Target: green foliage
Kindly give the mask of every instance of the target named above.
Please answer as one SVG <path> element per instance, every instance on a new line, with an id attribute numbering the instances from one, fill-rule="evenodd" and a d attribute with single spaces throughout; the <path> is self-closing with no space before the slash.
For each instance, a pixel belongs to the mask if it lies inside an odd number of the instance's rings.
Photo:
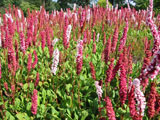
<path id="1" fill-rule="evenodd" d="M 112 5 L 115 6 L 117 4 L 121 5 L 126 1 L 124 0 L 109 0 Z"/>
<path id="2" fill-rule="evenodd" d="M 158 8 L 159 10 L 160 8 L 160 0 L 154 0 L 154 7 Z"/>
<path id="3" fill-rule="evenodd" d="M 83 7 L 87 5 L 89 5 L 91 0 L 73 0 L 70 2 L 75 3 L 80 6 L 84 6 Z"/>
<path id="4" fill-rule="evenodd" d="M 158 9 L 154 9 L 155 15 L 156 15 L 160 14 L 160 8 L 156 8 Z"/>
<path id="5" fill-rule="evenodd" d="M 12 5 L 19 6 L 21 4 L 21 0 L 1 0 L 0 3 L 0 11 L 3 15 L 5 12 L 5 8 L 8 8 L 9 5 L 14 6 Z"/>
<path id="6" fill-rule="evenodd" d="M 50 12 L 52 12 L 54 10 L 60 10 L 60 5 L 56 2 L 54 2 L 50 1 L 52 2 L 47 2 L 45 6 L 45 9 Z"/>
<path id="7" fill-rule="evenodd" d="M 60 7 L 58 3 L 56 2 L 51 1 L 53 0 L 48 0 L 44 1 L 44 2 L 41 0 L 4 0 L 0 1 L 0 11 L 3 15 L 5 11 L 5 8 L 8 8 L 8 5 L 12 5 L 11 6 L 15 5 L 17 7 L 22 9 L 24 13 L 25 17 L 27 15 L 27 11 L 28 7 L 31 11 L 34 10 L 39 10 L 40 8 L 40 6 L 42 6 L 45 1 L 45 5 L 46 6 L 44 6 L 46 10 L 50 12 L 55 9 L 58 10 L 60 10 Z"/>
<path id="8" fill-rule="evenodd" d="M 71 8 L 73 8 L 73 4 L 75 3 L 79 6 L 84 6 L 82 7 L 89 5 L 91 1 L 92 0 L 58 0 L 58 3 L 62 9 Z"/>
<path id="9" fill-rule="evenodd" d="M 1 8 L 2 6 L 6 8 L 8 8 L 8 4 L 9 5 L 13 6 L 11 5 L 19 6 L 21 4 L 22 0 L 2 0 L 0 3 Z"/>
<path id="10" fill-rule="evenodd" d="M 5 13 L 5 9 L 2 7 L 0 7 L 0 13 L 3 14 Z"/>
<path id="11" fill-rule="evenodd" d="M 149 0 L 144 0 L 146 1 L 142 0 L 134 0 L 134 1 L 136 4 L 136 8 L 139 9 L 146 9 L 147 8 L 149 4 Z"/>
<path id="12" fill-rule="evenodd" d="M 56 75 L 51 74 L 51 69 L 52 59 L 49 55 L 48 42 L 42 51 L 41 43 L 41 39 L 39 36 L 39 32 L 44 29 L 47 25 L 51 25 L 51 23 L 44 23 L 43 22 L 44 26 L 40 28 L 38 27 L 37 33 L 36 46 L 31 45 L 26 49 L 26 53 L 24 56 L 21 50 L 18 51 L 19 57 L 19 64 L 17 72 L 16 70 L 16 75 L 11 78 L 12 76 L 10 72 L 8 72 L 7 59 L 7 49 L 0 49 L 0 55 L 2 67 L 2 78 L 0 83 L 1 89 L 3 95 L 4 103 L 3 102 L 2 97 L 0 97 L 0 108 L 3 108 L 1 113 L 0 112 L 0 118 L 3 117 L 2 113 L 6 113 L 5 114 L 3 119 L 8 120 L 64 120 L 62 119 L 70 120 L 95 120 L 99 119 L 100 114 L 106 118 L 107 119 L 105 108 L 101 111 L 101 114 L 98 110 L 102 107 L 104 108 L 106 104 L 103 100 L 107 94 L 111 99 L 112 103 L 117 119 L 121 119 L 123 117 L 124 120 L 131 120 L 128 104 L 127 100 L 122 108 L 119 99 L 119 76 L 117 72 L 116 76 L 107 87 L 105 86 L 106 72 L 108 69 L 108 64 L 106 65 L 104 61 L 101 57 L 102 52 L 106 46 L 103 42 L 102 22 L 100 19 L 100 24 L 96 22 L 93 28 L 86 22 L 85 30 L 88 28 L 91 32 L 92 36 L 94 31 L 100 34 L 99 42 L 95 42 L 96 44 L 96 51 L 95 55 L 92 51 L 93 49 L 93 39 L 91 36 L 91 42 L 84 44 L 83 51 L 83 65 L 82 70 L 80 75 L 76 75 L 76 67 L 77 41 L 73 39 L 73 35 L 78 35 L 79 31 L 78 23 L 75 27 L 74 32 L 72 28 L 70 43 L 70 47 L 68 49 L 64 49 L 63 44 L 63 36 L 61 36 L 63 32 L 58 29 L 63 30 L 64 21 L 62 19 L 62 27 L 59 21 L 57 22 L 56 16 L 53 21 L 54 23 L 50 26 L 53 30 L 54 38 L 58 36 L 59 40 L 54 47 L 54 49 L 58 48 L 61 53 L 61 61 L 58 65 L 58 69 Z M 136 78 L 140 73 L 143 62 L 142 61 L 145 55 L 144 52 L 144 45 L 143 40 L 146 36 L 150 40 L 154 40 L 151 33 L 147 26 L 142 23 L 138 29 L 136 24 L 131 24 L 130 22 L 129 27 L 130 25 L 127 35 L 126 47 L 131 46 L 131 50 L 133 57 L 133 73 L 126 77 Z M 39 10 L 39 6 L 44 2 L 45 2 L 45 9 L 51 12 L 54 9 L 60 9 L 60 5 L 59 7 L 58 4 L 51 1 L 37 1 L 28 0 L 16 1 L 9 0 L 2 3 L 7 7 L 8 3 L 13 4 L 20 7 L 25 13 L 27 16 L 27 9 L 34 10 L 34 9 Z M 98 97 L 96 91 L 95 84 L 95 80 L 92 79 L 91 70 L 88 62 L 92 62 L 95 67 L 95 72 L 96 80 L 102 80 L 103 86 L 102 88 L 103 92 L 102 97 L 102 101 L 98 103 Z M 33 52 L 33 50 L 36 50 L 38 58 L 38 62 L 34 70 L 33 68 L 29 74 L 27 71 L 27 66 L 28 54 Z M 38 110 L 36 115 L 31 114 L 32 97 L 34 88 L 38 90 Z M 107 40 L 111 34 L 113 36 L 115 24 L 110 25 L 106 23 L 104 25 L 104 31 L 106 34 L 106 38 Z M 124 27 L 124 22 L 123 19 L 119 25 L 119 32 L 117 48 L 119 45 L 119 41 L 122 36 Z M 16 86 L 16 90 L 14 96 L 12 96 L 11 83 L 12 80 L 14 80 Z M 114 65 L 116 65 L 119 55 L 117 51 L 111 53 L 111 57 L 115 57 Z M 35 87 L 34 85 L 36 78 L 36 73 L 38 72 L 40 76 L 39 84 Z M 15 34 L 13 40 L 17 39 L 20 46 L 20 39 L 15 27 Z M 106 5 L 105 0 L 99 0 L 98 4 L 103 7 L 107 6 Z M 9 86 L 9 90 L 5 90 L 3 82 L 7 82 Z M 65 3 L 59 3 L 65 7 L 67 7 L 67 3 L 63 1 Z M 146 111 L 145 113 L 144 119 L 148 119 Z M 82 1 L 77 4 L 82 5 L 85 3 Z M 27 31 L 27 27 L 25 33 L 25 38 L 27 38 Z M 39 25 L 42 19 L 40 18 L 37 25 Z M 106 16 L 104 16 L 104 22 L 106 22 Z M 13 45 L 14 51 L 16 47 Z M 50 39 L 53 40 L 53 39 L 50 35 Z M 147 87 L 147 94 L 149 91 Z M 146 98 L 149 96 L 145 94 Z M 80 96 L 80 102 L 78 101 Z M 159 82 L 158 78 L 156 81 Z M 23 85 L 18 85 L 21 83 Z M 158 90 L 159 93 L 159 87 Z"/>
<path id="13" fill-rule="evenodd" d="M 142 0 L 134 0 L 134 1 L 136 4 L 135 8 L 138 10 L 139 9 L 147 9 L 147 8 L 149 4 L 149 0 L 144 0 L 146 1 Z M 155 6 L 153 7 L 156 15 L 160 12 L 160 0 L 154 0 L 154 4 L 153 5 Z"/>
<path id="14" fill-rule="evenodd" d="M 98 3 L 98 5 L 105 8 L 106 6 L 106 0 L 99 0 Z M 109 1 L 109 6 L 113 6 L 112 5 Z"/>
<path id="15" fill-rule="evenodd" d="M 64 9 L 69 8 L 68 2 L 69 3 L 71 3 L 71 0 L 59 0 L 57 1 L 60 6 L 60 7 Z"/>
<path id="16" fill-rule="evenodd" d="M 35 6 L 37 5 L 32 4 L 28 3 L 30 2 L 22 1 L 21 5 L 20 3 L 20 8 L 23 10 L 25 15 L 27 14 L 27 10 L 30 9 L 31 11 L 34 10 L 38 10 L 39 8 Z"/>
<path id="17" fill-rule="evenodd" d="M 28 2 L 33 5 L 34 5 L 39 8 L 39 6 L 43 5 L 42 4 L 41 0 L 22 0 Z"/>
<path id="18" fill-rule="evenodd" d="M 105 8 L 106 6 L 106 0 L 99 0 L 98 3 L 98 5 Z"/>

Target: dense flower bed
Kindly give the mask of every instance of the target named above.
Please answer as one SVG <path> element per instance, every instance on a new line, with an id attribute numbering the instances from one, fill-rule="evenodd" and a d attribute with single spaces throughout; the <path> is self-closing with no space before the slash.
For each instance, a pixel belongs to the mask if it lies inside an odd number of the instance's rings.
<path id="1" fill-rule="evenodd" d="M 23 12 L 17 8 L 9 8 L 3 16 L 0 16 L 0 105 L 0 119 L 16 120 L 14 119 L 27 120 L 33 119 L 58 120 L 64 119 L 67 120 L 92 120 L 97 119 L 104 120 L 108 119 L 113 120 L 119 119 L 124 120 L 131 119 L 136 120 L 149 119 L 158 119 L 160 110 L 160 79 L 157 77 L 160 70 L 160 26 L 158 30 L 160 24 L 159 17 L 154 17 L 153 10 L 153 0 L 150 0 L 150 4 L 148 10 L 143 10 L 137 11 L 129 7 L 120 9 L 107 6 L 106 8 L 101 8 L 95 5 L 91 8 L 86 6 L 85 8 L 79 7 L 72 10 L 68 9 L 64 12 L 63 10 L 59 11 L 54 11 L 50 14 L 43 8 L 39 11 L 30 11 L 28 8 L 28 16 L 24 17 Z"/>

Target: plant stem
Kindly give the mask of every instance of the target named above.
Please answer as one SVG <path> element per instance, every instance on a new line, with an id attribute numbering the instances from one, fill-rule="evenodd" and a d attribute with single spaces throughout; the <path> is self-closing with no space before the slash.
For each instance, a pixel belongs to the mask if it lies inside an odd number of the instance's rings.
<path id="1" fill-rule="evenodd" d="M 28 71 L 27 78 L 28 87 L 27 92 L 27 100 L 29 97 L 29 85 L 30 87 L 29 80 L 29 73 Z"/>
<path id="2" fill-rule="evenodd" d="M 3 115 L 4 117 L 3 112 L 1 109 L 0 111 L 2 118 L 2 120 L 4 120 Z"/>
<path id="3" fill-rule="evenodd" d="M 80 98 L 80 80 L 79 78 L 78 85 L 78 98 L 79 108 L 81 108 L 81 106 L 80 101 L 81 103 Z"/>
<path id="4" fill-rule="evenodd" d="M 73 106 L 73 100 L 74 92 L 75 80 L 73 82 L 72 94 L 71 99 L 71 109 Z"/>
<path id="5" fill-rule="evenodd" d="M 0 83 L 0 92 L 1 98 L 3 102 L 3 103 L 2 107 L 5 108 L 4 104 L 5 106 L 5 104 L 2 92 L 1 85 Z M 4 114 L 3 116 L 3 111 L 1 111 L 2 116 L 2 120 L 3 118 Z"/>
<path id="6" fill-rule="evenodd" d="M 22 63 L 20 64 L 22 64 L 21 68 L 21 72 L 19 73 L 21 73 L 21 77 L 23 78 L 22 74 L 23 70 L 23 68 L 24 64 Z M 24 60 L 24 54 L 23 52 L 22 61 L 23 63 Z M 20 78 L 20 82 L 23 83 L 22 79 L 21 80 Z"/>

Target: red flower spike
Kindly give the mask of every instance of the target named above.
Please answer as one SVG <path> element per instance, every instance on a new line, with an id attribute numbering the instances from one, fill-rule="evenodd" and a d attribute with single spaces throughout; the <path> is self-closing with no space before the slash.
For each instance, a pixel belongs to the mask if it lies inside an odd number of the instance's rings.
<path id="1" fill-rule="evenodd" d="M 124 63 L 120 65 L 120 69 L 121 67 L 120 72 L 120 81 L 119 86 L 120 90 L 119 91 L 120 99 L 122 106 L 123 106 L 127 98 L 127 83 L 126 78 L 127 76 L 126 75 L 125 64 Z"/>
<path id="2" fill-rule="evenodd" d="M 105 83 L 106 81 L 106 85 L 107 87 L 107 83 L 110 82 L 111 82 L 112 78 L 113 71 L 114 63 L 114 57 L 113 59 L 112 57 L 111 62 L 107 71 L 106 72 L 106 78 Z"/>
<path id="3" fill-rule="evenodd" d="M 106 65 L 107 64 L 110 56 L 111 50 L 111 34 L 109 38 L 110 39 L 108 39 L 106 47 L 104 52 L 105 60 Z"/>
<path id="4" fill-rule="evenodd" d="M 109 120 L 116 120 L 115 113 L 113 109 L 113 108 L 110 98 L 107 96 L 104 100 L 106 103 L 106 112 Z"/>
<path id="5" fill-rule="evenodd" d="M 96 74 L 94 66 L 92 62 L 88 63 L 90 64 L 91 74 L 93 79 L 96 80 Z"/>
<path id="6" fill-rule="evenodd" d="M 148 105 L 148 112 L 149 118 L 153 118 L 155 115 L 155 111 L 156 113 L 155 108 L 156 97 L 157 91 L 156 93 L 155 83 L 152 82 L 151 85 L 151 89 L 149 95 L 148 102 L 147 107 Z"/>
<path id="7" fill-rule="evenodd" d="M 37 104 L 38 94 L 37 96 L 38 92 L 35 88 L 33 91 L 32 102 L 31 111 L 33 115 L 36 115 L 37 113 Z"/>
<path id="8" fill-rule="evenodd" d="M 118 32 L 118 25 L 117 25 L 114 31 L 114 33 L 112 41 L 112 47 L 111 48 L 113 53 L 116 49 L 118 38 L 119 33 Z"/>

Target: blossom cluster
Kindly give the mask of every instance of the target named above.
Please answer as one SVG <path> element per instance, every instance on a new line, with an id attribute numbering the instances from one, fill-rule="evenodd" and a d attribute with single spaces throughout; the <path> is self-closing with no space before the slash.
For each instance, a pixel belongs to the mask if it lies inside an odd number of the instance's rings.
<path id="1" fill-rule="evenodd" d="M 57 68 L 59 61 L 59 52 L 58 48 L 56 48 L 53 53 L 53 59 L 51 69 L 51 74 L 52 72 L 55 76 L 56 74 Z"/>
<path id="2" fill-rule="evenodd" d="M 102 95 L 103 91 L 102 88 L 99 84 L 99 81 L 95 81 L 96 92 L 100 101 L 101 97 L 102 99 Z"/>
<path id="3" fill-rule="evenodd" d="M 137 110 L 139 111 L 137 111 L 139 115 L 144 116 L 144 113 L 146 105 L 146 100 L 144 95 L 140 88 L 140 80 L 136 78 L 137 79 L 134 79 L 132 84 L 135 86 L 135 92 L 134 90 L 135 96 L 135 98 L 137 102 Z"/>
<path id="4" fill-rule="evenodd" d="M 38 94 L 37 96 L 38 92 L 35 88 L 33 91 L 32 102 L 31 111 L 33 115 L 36 115 L 37 113 L 37 106 Z"/>
<path id="5" fill-rule="evenodd" d="M 83 40 L 80 40 L 77 45 L 77 55 L 76 59 L 77 67 L 77 74 L 79 75 L 82 69 L 83 61 Z"/>

